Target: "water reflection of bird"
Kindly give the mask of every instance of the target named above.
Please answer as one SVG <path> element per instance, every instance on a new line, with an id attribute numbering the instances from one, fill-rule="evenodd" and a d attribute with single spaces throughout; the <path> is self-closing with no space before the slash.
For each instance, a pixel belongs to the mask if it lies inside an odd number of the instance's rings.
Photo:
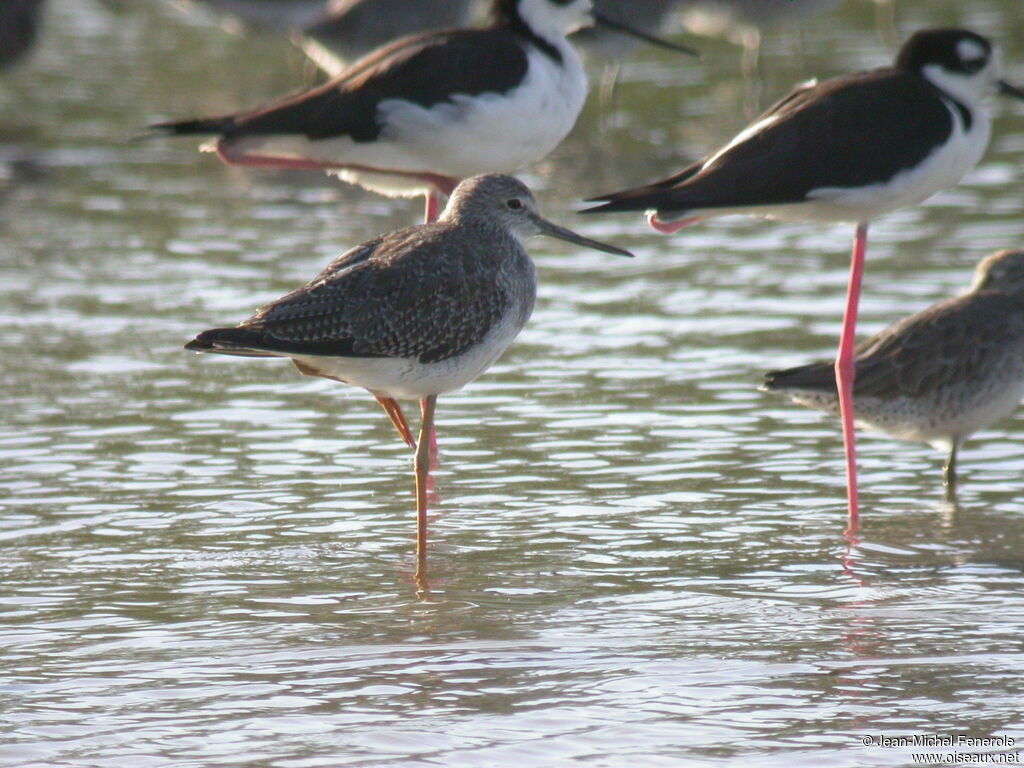
<path id="1" fill-rule="evenodd" d="M 0 4 L 0 69 L 15 64 L 25 56 L 35 43 L 41 22 L 44 0 L 3 0 Z"/>
<path id="2" fill-rule="evenodd" d="M 475 0 L 334 0 L 316 20 L 301 31 L 299 42 L 304 51 L 317 65 L 331 76 L 337 75 L 344 70 L 346 64 L 395 39 L 422 32 L 464 26 L 471 21 Z"/>
<path id="3" fill-rule="evenodd" d="M 593 20 L 589 0 L 493 0 L 494 22 L 487 28 L 450 30 L 402 39 L 367 56 L 323 86 L 244 113 L 150 126 L 157 132 L 167 134 L 220 134 L 212 147 L 227 164 L 322 170 L 337 173 L 345 180 L 388 196 L 427 196 L 427 220 L 435 219 L 440 195 L 450 194 L 460 179 L 484 172 L 517 170 L 544 157 L 559 144 L 573 126 L 585 100 L 587 84 L 581 60 L 565 35 Z"/>
<path id="4" fill-rule="evenodd" d="M 943 473 L 948 495 L 955 493 L 957 451 L 968 437 L 1013 412 L 1024 395 L 1024 250 L 994 252 L 979 263 L 969 292 L 942 302 L 896 323 L 857 346 L 855 353 L 854 415 L 858 422 L 902 440 L 928 443 L 949 453 Z M 839 411 L 833 362 L 821 362 L 766 374 L 764 389 L 786 393 L 800 404 L 831 413 Z"/>
<path id="5" fill-rule="evenodd" d="M 652 227 L 670 233 L 702 218 L 740 212 L 786 220 L 858 222 L 852 258 L 850 280 L 836 369 L 847 456 L 848 491 L 851 526 L 857 522 L 857 495 L 852 421 L 853 341 L 868 222 L 892 210 L 917 203 L 956 183 L 978 163 L 989 141 L 990 119 L 981 102 L 992 91 L 1024 99 L 1024 92 L 1000 79 L 997 54 L 988 39 L 967 30 L 941 29 L 918 32 L 903 46 L 893 66 L 800 86 L 721 149 L 663 181 L 594 198 L 606 203 L 585 212 L 647 210 Z"/>
<path id="6" fill-rule="evenodd" d="M 419 554 L 425 556 L 427 475 L 431 458 L 430 439 L 437 396 L 460 389 L 485 371 L 515 339 L 532 312 L 536 288 L 535 269 L 523 245 L 528 236 L 543 234 L 611 253 L 630 255 L 627 251 L 582 237 L 541 218 L 531 192 L 515 178 L 493 174 L 465 180 L 457 187 L 439 220 L 379 236 L 344 253 L 309 283 L 264 307 L 238 327 L 207 330 L 186 346 L 191 350 L 243 356 L 291 358 L 301 373 L 331 379 L 367 389 L 377 398 L 404 440 L 415 449 Z M 423 417 L 419 438 L 415 444 L 396 398 L 419 398 Z"/>

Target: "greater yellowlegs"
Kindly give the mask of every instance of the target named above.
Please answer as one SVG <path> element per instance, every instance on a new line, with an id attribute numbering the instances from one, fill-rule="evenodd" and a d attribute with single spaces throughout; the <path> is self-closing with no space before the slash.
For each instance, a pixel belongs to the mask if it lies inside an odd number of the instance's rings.
<path id="1" fill-rule="evenodd" d="M 530 190 L 514 177 L 493 174 L 475 177 L 458 184 L 438 222 L 414 226 L 374 238 L 342 254 L 309 283 L 261 309 L 237 327 L 207 330 L 185 346 L 191 350 L 231 355 L 290 358 L 302 374 L 331 379 L 367 389 L 376 396 L 401 434 L 408 439 L 409 432 L 396 399 L 419 399 L 423 416 L 415 459 L 419 557 L 425 556 L 427 475 L 431 461 L 430 437 L 437 395 L 458 390 L 484 372 L 514 340 L 532 312 L 536 289 L 535 269 L 523 245 L 528 236 L 543 234 L 595 249 L 628 256 L 630 252 L 583 237 L 542 219 Z"/>
<path id="2" fill-rule="evenodd" d="M 220 134 L 220 138 L 208 145 L 227 164 L 327 170 L 350 182 L 389 196 L 427 196 L 427 221 L 436 218 L 440 195 L 449 195 L 460 180 L 483 172 L 515 170 L 541 159 L 559 144 L 574 124 L 586 97 L 587 84 L 580 58 L 565 35 L 594 21 L 590 0 L 493 0 L 494 22 L 487 28 L 447 30 L 405 38 L 371 53 L 322 86 L 244 113 L 153 125 L 153 131 L 168 134 Z M 622 24 L 603 22 L 623 29 Z"/>
<path id="3" fill-rule="evenodd" d="M 949 453 L 943 472 L 948 496 L 955 493 L 957 452 L 965 439 L 1014 411 L 1024 395 L 1024 250 L 1003 250 L 990 255 L 978 264 L 969 292 L 937 304 L 897 322 L 858 345 L 855 351 L 854 417 L 858 423 L 903 440 L 927 443 Z M 763 388 L 788 394 L 798 403 L 830 413 L 839 412 L 833 362 L 822 362 L 768 373 Z"/>
<path id="4" fill-rule="evenodd" d="M 649 223 L 660 232 L 673 232 L 701 218 L 737 213 L 787 220 L 857 223 L 845 312 L 836 365 L 844 439 L 851 525 L 857 520 L 856 466 L 852 418 L 853 344 L 868 222 L 899 207 L 917 204 L 941 190 L 955 185 L 981 158 L 989 141 L 990 119 L 981 102 L 991 91 L 1024 99 L 1024 91 L 1000 79 L 998 58 L 990 40 L 963 29 L 935 29 L 916 32 L 903 46 L 893 66 L 800 86 L 721 149 L 668 178 L 653 184 L 594 198 L 606 203 L 584 212 L 649 210 Z"/>

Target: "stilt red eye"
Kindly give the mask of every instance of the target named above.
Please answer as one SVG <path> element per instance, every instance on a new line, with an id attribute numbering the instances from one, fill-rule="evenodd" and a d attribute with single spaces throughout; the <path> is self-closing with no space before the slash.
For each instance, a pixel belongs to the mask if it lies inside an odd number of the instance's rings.
<path id="1" fill-rule="evenodd" d="M 523 203 L 520 199 L 516 198 L 512 198 L 507 200 L 506 205 L 510 210 L 519 210 L 523 208 Z"/>

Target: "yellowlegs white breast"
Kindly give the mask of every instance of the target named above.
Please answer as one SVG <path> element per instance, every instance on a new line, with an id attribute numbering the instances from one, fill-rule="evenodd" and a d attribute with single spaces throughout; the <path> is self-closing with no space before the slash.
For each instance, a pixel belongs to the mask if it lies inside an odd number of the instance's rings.
<path id="1" fill-rule="evenodd" d="M 515 339 L 532 312 L 536 288 L 535 269 L 523 245 L 528 236 L 543 234 L 611 253 L 630 256 L 628 251 L 583 237 L 541 218 L 530 190 L 514 177 L 494 174 L 474 177 L 459 184 L 437 222 L 414 226 L 374 238 L 342 254 L 310 282 L 261 309 L 237 327 L 206 330 L 185 346 L 190 350 L 231 355 L 290 358 L 302 374 L 331 379 L 369 390 L 380 402 L 403 438 L 413 443 L 397 398 L 419 399 L 423 416 L 415 460 L 419 558 L 425 557 L 427 477 L 431 461 L 430 439 L 437 396 L 460 389 L 485 371 Z"/>

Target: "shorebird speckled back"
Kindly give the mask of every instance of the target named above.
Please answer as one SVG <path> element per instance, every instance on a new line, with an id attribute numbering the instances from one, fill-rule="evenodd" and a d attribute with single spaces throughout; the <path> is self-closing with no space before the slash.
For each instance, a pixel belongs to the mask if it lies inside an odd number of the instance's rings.
<path id="1" fill-rule="evenodd" d="M 514 177 L 493 174 L 469 178 L 457 186 L 438 221 L 406 228 L 374 238 L 342 254 L 308 284 L 265 306 L 237 327 L 206 330 L 185 346 L 190 350 L 242 356 L 290 358 L 302 374 L 327 378 L 367 389 L 376 397 L 405 442 L 416 450 L 417 503 L 419 524 L 418 553 L 425 553 L 426 479 L 433 452 L 431 436 L 437 395 L 459 389 L 487 369 L 512 342 L 532 313 L 536 290 L 535 270 L 523 244 L 529 236 L 544 234 L 598 250 L 629 256 L 629 252 L 581 236 L 541 218 L 530 190 Z M 419 440 L 414 441 L 396 398 L 418 398 L 423 416 Z"/>
<path id="2" fill-rule="evenodd" d="M 854 411 L 857 422 L 903 440 L 928 443 L 948 453 L 944 476 L 949 496 L 955 492 L 957 452 L 961 444 L 973 434 L 1014 411 L 1024 395 L 1024 250 L 1003 250 L 986 257 L 976 268 L 969 292 L 937 304 L 896 323 L 857 346 Z M 802 405 L 834 413 L 838 405 L 832 362 L 822 362 L 767 374 L 764 389 L 783 392 Z"/>

